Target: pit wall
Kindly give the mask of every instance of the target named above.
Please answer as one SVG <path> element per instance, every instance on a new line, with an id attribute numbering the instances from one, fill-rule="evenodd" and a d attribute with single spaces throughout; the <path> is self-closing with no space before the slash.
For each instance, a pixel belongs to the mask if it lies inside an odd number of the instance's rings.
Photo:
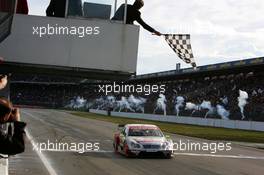
<path id="1" fill-rule="evenodd" d="M 237 129 L 255 131 L 264 131 L 264 122 L 243 121 L 233 120 L 213 119 L 209 119 L 190 117 L 185 117 L 167 116 L 151 114 L 134 113 L 118 112 L 111 112 L 112 116 L 128 118 L 137 119 L 141 119 L 148 120 L 165 122 L 182 124 L 186 124 L 202 126 L 217 127 L 222 128 Z M 98 110 L 90 109 L 90 112 L 96 114 L 107 115 L 107 111 Z"/>

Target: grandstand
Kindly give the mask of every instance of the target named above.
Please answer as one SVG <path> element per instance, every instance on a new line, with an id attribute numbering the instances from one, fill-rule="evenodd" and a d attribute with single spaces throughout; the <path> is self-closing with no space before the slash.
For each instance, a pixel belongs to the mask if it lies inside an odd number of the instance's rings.
<path id="1" fill-rule="evenodd" d="M 239 89 L 248 93 L 249 97 L 245 106 L 244 113 L 246 117 L 245 120 L 264 121 L 264 110 L 263 106 L 264 100 L 264 71 L 263 73 L 264 58 L 254 58 L 245 60 L 218 64 L 199 67 L 195 70 L 191 69 L 183 69 L 136 76 L 132 76 L 131 78 L 126 80 L 125 84 L 162 84 L 166 85 L 166 90 L 165 94 L 167 101 L 167 114 L 172 115 L 176 115 L 175 108 L 176 98 L 180 96 L 184 98 L 185 101 L 181 107 L 179 115 L 182 116 L 205 117 L 209 109 L 193 110 L 189 110 L 185 108 L 186 102 L 190 102 L 194 104 L 200 104 L 204 101 L 209 101 L 213 107 L 220 105 L 230 112 L 229 118 L 235 120 L 241 120 L 241 112 L 238 103 Z M 89 108 L 102 109 L 106 109 L 109 107 L 98 104 L 98 98 L 104 98 L 105 94 L 98 92 L 98 85 L 103 84 L 111 84 L 112 80 L 94 79 L 79 77 L 52 76 L 43 74 L 26 75 L 22 74 L 12 74 L 10 87 L 11 95 L 11 100 L 18 105 L 23 105 L 38 106 L 52 108 L 63 108 L 69 104 L 72 100 L 81 97 L 89 102 Z M 145 113 L 152 113 L 160 93 L 154 93 L 148 96 L 142 93 L 133 93 L 134 96 L 147 99 L 145 106 Z M 128 97 L 132 94 L 128 93 L 121 93 L 119 94 L 110 94 L 118 100 L 123 96 Z M 222 118 L 217 112 L 212 112 L 206 117 L 211 118 Z M 129 111 L 127 108 L 122 111 Z"/>

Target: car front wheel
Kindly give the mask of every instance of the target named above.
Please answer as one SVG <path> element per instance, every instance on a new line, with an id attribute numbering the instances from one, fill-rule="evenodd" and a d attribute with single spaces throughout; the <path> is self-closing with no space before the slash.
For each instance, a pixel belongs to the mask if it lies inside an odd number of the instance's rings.
<path id="1" fill-rule="evenodd" d="M 171 159 L 172 157 L 172 153 L 168 153 L 166 154 L 165 155 L 166 160 L 167 159 Z"/>
<path id="2" fill-rule="evenodd" d="M 129 158 L 130 157 L 130 153 L 129 148 L 127 144 L 128 143 L 125 143 L 124 148 L 124 152 L 126 157 Z"/>

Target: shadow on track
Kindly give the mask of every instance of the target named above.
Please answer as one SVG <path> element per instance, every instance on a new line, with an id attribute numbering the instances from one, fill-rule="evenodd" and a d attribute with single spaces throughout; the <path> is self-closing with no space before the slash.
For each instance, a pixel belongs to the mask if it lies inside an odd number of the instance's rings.
<path id="1" fill-rule="evenodd" d="M 137 156 L 126 157 L 120 153 L 108 152 L 88 152 L 84 153 L 72 153 L 76 156 L 82 156 L 93 157 L 100 158 L 117 159 L 159 159 L 157 160 L 168 159 L 162 154 L 149 154 L 143 153 L 145 154 L 139 154 L 141 155 Z"/>

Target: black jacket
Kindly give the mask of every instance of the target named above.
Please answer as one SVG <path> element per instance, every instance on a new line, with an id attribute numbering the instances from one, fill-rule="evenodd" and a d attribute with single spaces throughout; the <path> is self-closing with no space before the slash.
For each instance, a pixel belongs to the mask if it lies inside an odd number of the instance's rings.
<path id="1" fill-rule="evenodd" d="M 25 134 L 25 128 L 26 124 L 22 122 L 11 122 L 13 123 L 8 123 L 0 124 L 0 154 L 11 155 L 19 154 L 20 153 L 24 152 L 25 148 L 24 138 Z"/>
<path id="2" fill-rule="evenodd" d="M 155 30 L 147 24 L 145 23 L 141 17 L 141 12 L 133 7 L 133 5 L 129 5 L 128 3 L 127 8 L 127 16 L 126 23 L 129 24 L 134 24 L 134 21 L 136 21 L 145 29 L 152 33 L 156 31 Z M 116 12 L 112 20 L 117 20 L 122 21 L 124 18 L 124 14 L 125 4 L 122 4 Z"/>
<path id="3" fill-rule="evenodd" d="M 48 16 L 55 17 L 65 17 L 65 12 L 66 0 L 51 0 L 49 5 L 46 11 L 46 15 Z"/>

